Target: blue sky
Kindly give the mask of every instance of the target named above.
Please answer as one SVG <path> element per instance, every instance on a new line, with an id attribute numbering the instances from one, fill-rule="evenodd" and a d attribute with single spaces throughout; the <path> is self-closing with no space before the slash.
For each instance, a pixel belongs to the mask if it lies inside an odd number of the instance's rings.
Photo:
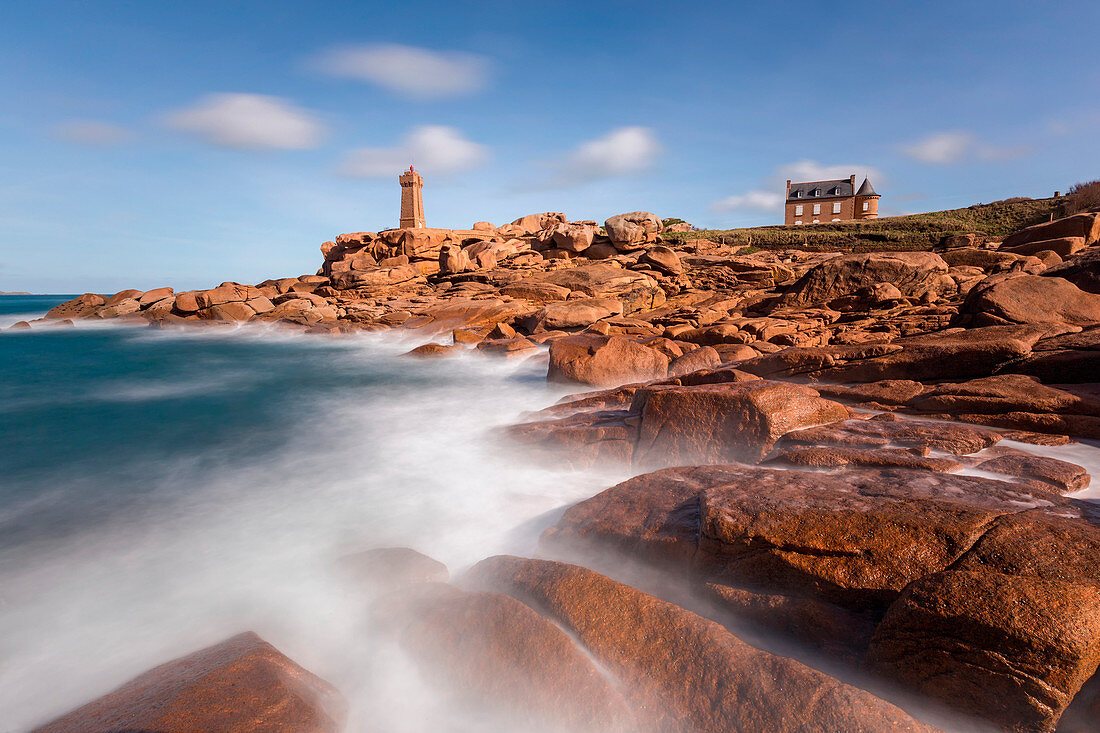
<path id="1" fill-rule="evenodd" d="M 410 160 L 424 173 L 428 226 L 465 227 L 480 219 L 500 224 L 534 211 L 564 211 L 571 219 L 602 219 L 639 208 L 716 228 L 780 223 L 783 180 L 870 173 L 885 214 L 937 210 L 1017 195 L 1042 196 L 1100 176 L 1100 73 L 1095 49 L 1100 3 L 1084 2 L 619 3 L 561 2 L 520 3 L 94 2 L 35 1 L 0 4 L 0 290 L 104 291 L 169 284 L 185 288 L 314 272 L 320 262 L 318 245 L 339 233 L 395 226 L 399 194 L 395 177 Z"/>

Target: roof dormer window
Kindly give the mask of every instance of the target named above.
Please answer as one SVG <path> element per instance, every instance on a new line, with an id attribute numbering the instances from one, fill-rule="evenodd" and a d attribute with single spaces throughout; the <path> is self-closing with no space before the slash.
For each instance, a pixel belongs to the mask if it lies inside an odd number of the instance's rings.
<path id="1" fill-rule="evenodd" d="M 816 188 L 812 190 L 811 195 L 815 197 L 820 196 L 821 194 L 821 190 L 820 188 Z"/>

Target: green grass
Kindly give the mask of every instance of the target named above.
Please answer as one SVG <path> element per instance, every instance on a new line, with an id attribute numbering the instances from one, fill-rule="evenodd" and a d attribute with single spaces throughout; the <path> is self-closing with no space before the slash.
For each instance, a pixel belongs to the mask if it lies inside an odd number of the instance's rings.
<path id="1" fill-rule="evenodd" d="M 1060 216 L 1064 198 L 1009 200 L 972 206 L 967 208 L 876 219 L 867 221 L 794 226 L 772 226 L 725 230 L 708 230 L 684 233 L 669 233 L 662 236 L 676 244 L 692 239 L 706 239 L 732 246 L 751 246 L 755 248 L 794 248 L 822 251 L 926 250 L 934 247 L 946 236 L 957 234 L 978 234 L 993 242 L 1021 228 Z"/>

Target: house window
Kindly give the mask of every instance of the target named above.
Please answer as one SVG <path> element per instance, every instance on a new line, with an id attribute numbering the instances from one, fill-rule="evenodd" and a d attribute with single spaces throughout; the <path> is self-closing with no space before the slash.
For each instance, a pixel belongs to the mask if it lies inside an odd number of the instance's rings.
<path id="1" fill-rule="evenodd" d="M 792 198 L 798 198 L 802 196 L 802 191 L 798 190 L 796 190 L 791 194 Z"/>
<path id="2" fill-rule="evenodd" d="M 813 209 L 813 214 L 817 215 L 821 213 L 821 205 L 819 204 L 814 204 Z"/>
<path id="3" fill-rule="evenodd" d="M 795 215 L 801 216 L 803 213 L 803 206 L 801 205 L 796 205 L 795 210 Z"/>
<path id="4" fill-rule="evenodd" d="M 841 212 L 841 203 L 839 202 L 834 202 L 833 205 L 832 212 L 833 214 L 837 214 Z"/>
<path id="5" fill-rule="evenodd" d="M 812 196 L 816 197 L 821 195 L 821 189 L 817 188 L 815 188 L 811 193 Z"/>
<path id="6" fill-rule="evenodd" d="M 820 220 L 818 219 L 813 219 L 812 223 L 815 224 L 819 223 Z"/>
<path id="7" fill-rule="evenodd" d="M 862 205 L 862 210 L 866 212 L 869 208 L 869 202 L 865 201 L 864 201 Z"/>
<path id="8" fill-rule="evenodd" d="M 804 223 L 800 220 L 796 220 L 795 223 L 797 225 L 801 225 Z"/>
<path id="9" fill-rule="evenodd" d="M 842 220 L 838 218 L 834 218 L 833 217 L 832 222 L 838 222 Z"/>

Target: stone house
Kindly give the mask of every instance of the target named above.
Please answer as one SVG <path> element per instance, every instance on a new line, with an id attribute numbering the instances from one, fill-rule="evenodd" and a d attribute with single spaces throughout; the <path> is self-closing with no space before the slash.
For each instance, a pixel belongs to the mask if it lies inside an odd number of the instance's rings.
<path id="1" fill-rule="evenodd" d="M 857 190 L 855 186 L 856 175 L 852 174 L 849 179 L 816 181 L 797 183 L 787 179 L 785 201 L 785 225 L 790 226 L 877 218 L 879 196 L 867 178 Z"/>

